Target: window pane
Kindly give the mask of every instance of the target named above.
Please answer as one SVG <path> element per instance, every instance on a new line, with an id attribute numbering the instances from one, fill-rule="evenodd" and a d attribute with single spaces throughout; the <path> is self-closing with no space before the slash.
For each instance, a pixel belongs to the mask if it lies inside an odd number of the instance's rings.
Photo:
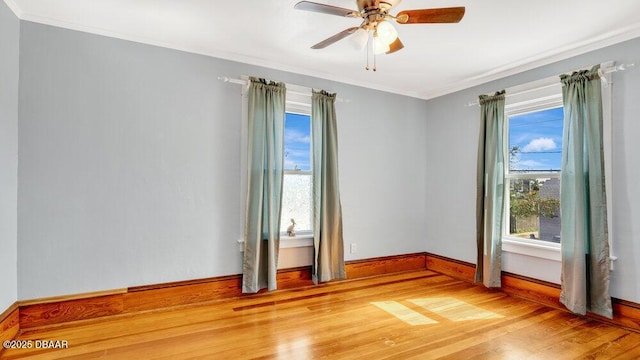
<path id="1" fill-rule="evenodd" d="M 550 109 L 509 117 L 509 172 L 559 172 L 561 168 L 562 135 L 563 127 L 563 107 L 559 107 Z"/>
<path id="2" fill-rule="evenodd" d="M 288 227 L 292 224 L 291 219 L 295 219 L 295 233 L 312 232 L 312 187 L 311 164 L 311 119 L 309 115 L 286 113 L 284 144 L 284 163 L 285 172 L 283 182 L 283 192 L 281 222 L 280 227 L 281 232 L 286 232 Z"/>
<path id="3" fill-rule="evenodd" d="M 284 140 L 285 154 L 284 166 L 285 170 L 298 170 L 311 171 L 311 153 L 310 149 L 311 141 L 310 116 L 290 113 L 286 113 L 285 126 L 285 138 Z"/>
<path id="4" fill-rule="evenodd" d="M 284 174 L 283 185 L 282 211 L 281 216 L 281 232 L 286 232 L 287 227 L 291 225 L 291 219 L 295 219 L 296 224 L 295 228 L 295 232 L 312 231 L 312 220 L 311 207 L 312 201 L 311 197 L 312 191 L 312 175 L 308 174 Z"/>
<path id="5" fill-rule="evenodd" d="M 510 207 L 509 234 L 513 236 L 559 243 L 560 241 L 560 180 L 556 178 L 534 178 L 530 179 L 510 179 Z"/>

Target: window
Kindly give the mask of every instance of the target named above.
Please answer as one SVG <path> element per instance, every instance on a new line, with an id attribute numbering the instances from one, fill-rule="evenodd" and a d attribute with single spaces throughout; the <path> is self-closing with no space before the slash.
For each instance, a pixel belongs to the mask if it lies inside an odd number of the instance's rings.
<path id="1" fill-rule="evenodd" d="M 556 76 L 509 90 L 505 108 L 505 123 L 504 150 L 507 157 L 505 167 L 506 184 L 505 189 L 505 226 L 503 238 L 503 250 L 513 250 L 513 243 L 558 250 L 561 242 L 560 229 L 560 185 L 563 127 L 562 88 Z M 556 258 L 560 254 L 554 253 L 551 257 Z M 525 248 L 521 253 L 530 253 Z"/>
<path id="2" fill-rule="evenodd" d="M 508 186 L 507 203 L 508 223 L 507 236 L 521 239 L 536 240 L 557 243 L 561 242 L 560 233 L 560 184 L 563 118 L 563 108 L 562 106 L 523 113 L 509 112 L 507 123 L 508 129 L 508 153 L 509 158 L 506 176 Z"/>
<path id="3" fill-rule="evenodd" d="M 311 117 L 307 114 L 298 114 L 287 111 L 285 122 L 284 151 L 284 171 L 281 222 L 280 226 L 281 232 L 286 233 L 292 219 L 296 222 L 295 230 L 297 235 L 312 234 L 312 183 L 311 152 Z"/>
<path id="4" fill-rule="evenodd" d="M 284 144 L 284 169 L 282 203 L 280 229 L 283 240 L 287 238 L 287 229 L 291 224 L 291 220 L 294 218 L 296 238 L 304 238 L 313 235 L 313 200 L 312 196 L 313 188 L 312 164 L 311 103 L 311 89 L 295 85 L 287 84 Z"/>

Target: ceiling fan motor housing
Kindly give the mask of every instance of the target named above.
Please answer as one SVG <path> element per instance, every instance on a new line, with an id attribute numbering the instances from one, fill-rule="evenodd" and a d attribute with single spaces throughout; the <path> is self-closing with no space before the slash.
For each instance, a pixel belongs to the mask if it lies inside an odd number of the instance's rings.
<path id="1" fill-rule="evenodd" d="M 402 1 L 400 0 L 357 0 L 358 9 L 363 16 L 366 12 L 373 11 L 376 9 L 380 12 L 387 13 L 390 9 L 394 7 Z"/>
<path id="2" fill-rule="evenodd" d="M 357 3 L 360 15 L 364 20 L 363 24 L 360 26 L 367 30 L 375 30 L 377 24 L 383 21 L 388 15 L 389 10 L 398 4 L 401 0 L 357 0 Z"/>

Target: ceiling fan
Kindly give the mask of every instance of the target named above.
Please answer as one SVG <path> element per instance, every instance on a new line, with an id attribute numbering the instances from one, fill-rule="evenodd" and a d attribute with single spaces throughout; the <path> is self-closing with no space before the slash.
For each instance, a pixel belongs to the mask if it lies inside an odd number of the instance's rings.
<path id="1" fill-rule="evenodd" d="M 362 23 L 358 26 L 348 28 L 312 46 L 311 49 L 322 49 L 353 34 L 356 41 L 361 47 L 373 40 L 372 47 L 374 53 L 392 53 L 404 48 L 403 44 L 398 37 L 397 32 L 388 20 L 394 20 L 399 24 L 449 23 L 458 23 L 464 15 L 466 7 L 457 7 L 405 10 L 401 11 L 395 17 L 388 12 L 402 1 L 400 0 L 356 0 L 358 11 L 309 1 L 300 1 L 293 7 L 297 9 L 345 17 L 362 18 Z M 375 55 L 374 57 L 374 72 L 375 70 Z"/>

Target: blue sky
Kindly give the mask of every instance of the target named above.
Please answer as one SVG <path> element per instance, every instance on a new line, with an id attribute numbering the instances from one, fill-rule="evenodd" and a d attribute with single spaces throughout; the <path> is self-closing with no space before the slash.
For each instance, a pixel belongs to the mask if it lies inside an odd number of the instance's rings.
<path id="1" fill-rule="evenodd" d="M 284 142 L 285 150 L 285 170 L 289 170 L 298 169 L 307 171 L 311 171 L 310 164 L 310 116 L 288 113 L 287 112 L 285 122 L 285 138 Z"/>
<path id="2" fill-rule="evenodd" d="M 560 170 L 561 166 L 562 134 L 563 129 L 563 108 L 560 107 L 551 109 L 509 117 L 509 149 L 518 146 L 521 152 L 513 159 L 510 165 L 510 170 L 538 170 L 542 171 L 555 170 Z"/>

